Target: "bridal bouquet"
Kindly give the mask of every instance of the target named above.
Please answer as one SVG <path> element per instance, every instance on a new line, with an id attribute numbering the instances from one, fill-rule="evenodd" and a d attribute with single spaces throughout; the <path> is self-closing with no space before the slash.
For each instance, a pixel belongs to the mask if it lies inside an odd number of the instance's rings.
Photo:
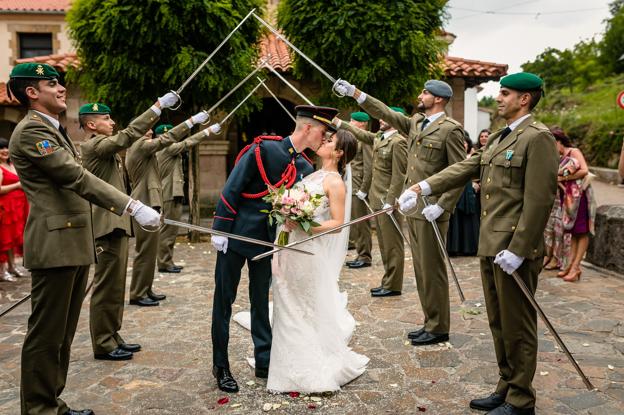
<path id="1" fill-rule="evenodd" d="M 310 228 L 320 225 L 313 220 L 314 211 L 322 204 L 322 194 L 312 194 L 304 188 L 295 188 L 287 189 L 283 186 L 277 188 L 269 186 L 269 193 L 263 197 L 264 201 L 270 203 L 272 207 L 270 211 L 265 209 L 260 211 L 268 214 L 270 226 L 275 222 L 279 225 L 284 224 L 287 219 L 297 222 L 306 233 L 310 233 Z M 282 245 L 288 245 L 289 233 L 281 230 L 278 236 L 277 244 Z"/>

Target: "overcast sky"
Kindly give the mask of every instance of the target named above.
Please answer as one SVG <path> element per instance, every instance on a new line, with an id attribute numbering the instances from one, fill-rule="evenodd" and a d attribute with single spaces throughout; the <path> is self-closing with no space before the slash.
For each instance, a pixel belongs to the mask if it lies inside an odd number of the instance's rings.
<path id="1" fill-rule="evenodd" d="M 444 28 L 457 36 L 449 51 L 450 56 L 508 64 L 510 74 L 521 70 L 520 65 L 533 59 L 548 47 L 563 49 L 570 48 L 579 41 L 595 36 L 600 37 L 604 29 L 603 20 L 609 17 L 608 5 L 612 0 L 533 0 L 450 0 L 446 9 L 450 17 Z M 491 82 L 480 85 L 485 88 L 478 96 L 496 95 L 498 91 L 498 83 Z"/>

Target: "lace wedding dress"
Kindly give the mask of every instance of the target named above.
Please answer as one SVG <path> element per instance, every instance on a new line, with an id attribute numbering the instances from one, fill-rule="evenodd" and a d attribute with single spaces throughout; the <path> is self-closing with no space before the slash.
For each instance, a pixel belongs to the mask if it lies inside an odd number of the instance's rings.
<path id="1" fill-rule="evenodd" d="M 347 309 L 347 293 L 339 291 L 338 278 L 345 259 L 348 240 L 348 227 L 339 233 L 326 235 L 299 245 L 300 249 L 314 252 L 313 256 L 283 251 L 273 256 L 273 337 L 267 389 L 273 392 L 284 392 L 295 391 L 304 393 L 334 391 L 362 374 L 369 359 L 352 351 L 348 345 L 355 327 L 355 320 Z M 302 179 L 296 186 L 303 186 L 311 193 L 323 194 L 323 203 L 315 213 L 315 221 L 319 223 L 330 220 L 329 203 L 323 189 L 323 181 L 328 175 L 339 173 L 320 170 Z M 289 243 L 310 236 L 298 228 L 290 234 Z M 349 219 L 350 205 L 345 218 Z M 349 192 L 346 199 L 350 199 Z"/>

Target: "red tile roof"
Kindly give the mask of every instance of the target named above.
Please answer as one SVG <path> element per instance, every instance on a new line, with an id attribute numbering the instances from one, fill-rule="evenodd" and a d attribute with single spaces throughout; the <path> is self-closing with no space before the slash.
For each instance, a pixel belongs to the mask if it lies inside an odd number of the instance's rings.
<path id="1" fill-rule="evenodd" d="M 13 97 L 9 100 L 7 93 L 7 88 L 6 83 L 2 82 L 0 82 L 0 105 L 11 106 L 16 106 L 20 105 L 19 101 Z"/>
<path id="2" fill-rule="evenodd" d="M 498 80 L 507 73 L 508 65 L 454 57 L 445 56 L 445 61 L 443 65 L 446 77 L 451 78 L 467 78 L 471 83 L 475 83 L 485 82 L 491 80 Z M 290 48 L 273 34 L 269 34 L 260 41 L 261 57 L 267 58 L 270 53 L 269 62 L 276 70 L 283 72 L 292 69 L 292 58 Z"/>
<path id="3" fill-rule="evenodd" d="M 64 14 L 70 7 L 71 0 L 0 0 L 0 12 L 11 12 L 34 13 L 40 12 L 43 13 L 60 13 Z"/>
<path id="4" fill-rule="evenodd" d="M 29 63 L 33 62 L 38 63 L 46 63 L 50 65 L 63 72 L 66 72 L 68 67 L 73 67 L 75 68 L 79 66 L 79 60 L 75 52 L 70 52 L 70 53 L 39 56 L 31 58 L 16 59 L 16 64 L 23 63 Z"/>

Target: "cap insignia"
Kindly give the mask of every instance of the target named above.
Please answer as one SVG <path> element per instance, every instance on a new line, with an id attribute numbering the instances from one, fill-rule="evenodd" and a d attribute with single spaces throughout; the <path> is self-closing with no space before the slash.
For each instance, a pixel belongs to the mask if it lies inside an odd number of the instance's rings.
<path id="1" fill-rule="evenodd" d="M 94 103 L 92 107 L 93 112 L 94 111 L 98 111 L 99 109 L 97 103 Z"/>
<path id="2" fill-rule="evenodd" d="M 36 73 L 41 76 L 45 74 L 44 69 L 42 65 L 37 65 L 36 69 Z"/>

